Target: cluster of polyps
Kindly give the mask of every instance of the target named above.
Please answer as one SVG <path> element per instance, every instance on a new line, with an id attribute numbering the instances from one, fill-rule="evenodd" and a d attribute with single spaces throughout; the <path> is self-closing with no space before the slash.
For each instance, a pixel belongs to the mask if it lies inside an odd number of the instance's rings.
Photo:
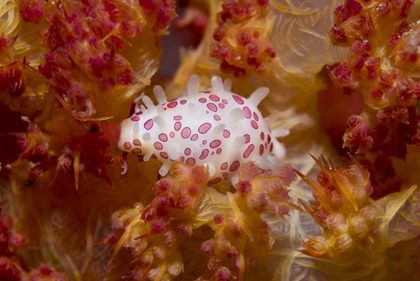
<path id="1" fill-rule="evenodd" d="M 103 132 L 101 132 L 98 126 L 93 125 L 88 132 L 75 138 L 66 144 L 61 155 L 57 158 L 57 172 L 62 171 L 66 173 L 74 174 L 76 188 L 78 188 L 80 175 L 85 172 L 88 172 L 97 177 L 104 179 L 112 188 L 112 181 L 108 176 L 106 170 L 106 165 L 111 165 L 114 161 L 114 157 L 109 154 L 107 154 L 110 143 Z"/>
<path id="2" fill-rule="evenodd" d="M 130 249 L 138 262 L 131 272 L 133 280 L 143 280 L 147 277 L 152 280 L 171 280 L 183 271 L 183 260 L 178 248 L 184 239 L 192 235 L 192 230 L 204 222 L 199 222 L 198 208 L 202 202 L 205 186 L 208 179 L 208 174 L 205 168 L 201 166 L 191 166 L 179 163 L 175 163 L 172 167 L 169 176 L 157 182 L 154 188 L 155 197 L 151 203 L 144 208 L 140 203 L 132 209 L 117 211 L 112 218 L 113 227 L 125 230 L 115 249 L 114 256 L 122 246 Z"/>
<path id="3" fill-rule="evenodd" d="M 127 86 L 136 82 L 131 64 L 123 54 L 122 50 L 127 41 L 138 36 L 146 24 L 143 11 L 138 2 L 124 1 L 103 1 L 94 4 L 87 2 L 72 2 L 60 1 L 58 2 L 49 2 L 44 4 L 49 12 L 42 20 L 47 23 L 48 30 L 42 32 L 48 51 L 44 54 L 45 62 L 38 66 L 38 70 L 48 81 L 50 85 L 50 92 L 76 119 L 83 120 L 91 118 L 97 111 L 94 100 L 97 95 L 118 86 Z M 33 5 L 27 9 L 36 9 Z"/>
<path id="4" fill-rule="evenodd" d="M 201 274 L 198 280 L 243 280 L 247 265 L 252 266 L 263 263 L 265 258 L 263 249 L 268 251 L 274 244 L 274 235 L 265 219 L 271 216 L 277 219 L 288 214 L 291 207 L 297 207 L 288 202 L 288 186 L 295 178 L 294 170 L 286 167 L 279 167 L 274 170 L 262 170 L 254 162 L 248 162 L 240 170 L 238 175 L 237 192 L 223 194 L 206 185 L 208 173 L 204 167 L 178 163 L 174 163 L 168 176 L 157 182 L 154 187 L 155 198 L 145 207 L 139 203 L 132 209 L 117 211 L 112 218 L 113 227 L 125 230 L 115 248 L 114 255 L 123 247 L 130 248 L 137 262 L 131 273 L 134 280 L 145 280 L 146 277 L 152 280 L 172 280 L 183 270 L 183 258 L 178 250 L 184 240 L 199 240 L 207 234 L 212 238 L 202 243 L 200 249 L 205 256 L 200 256 L 207 261 L 207 270 L 193 274 L 197 277 Z M 200 236 L 194 238 L 196 232 Z"/>
<path id="5" fill-rule="evenodd" d="M 394 166 L 395 158 L 405 160 L 410 145 L 418 146 L 420 142 L 419 113 L 416 106 L 420 97 L 420 82 L 410 73 L 418 67 L 419 23 L 409 23 L 409 16 L 415 2 L 411 0 L 397 1 L 368 1 L 346 0 L 343 4 L 337 7 L 334 13 L 334 24 L 329 33 L 331 41 L 337 45 L 349 47 L 349 53 L 347 58 L 331 71 L 331 77 L 338 87 L 342 87 L 344 95 L 359 91 L 363 96 L 366 107 L 361 114 L 354 115 L 349 118 L 348 129 L 343 138 L 343 145 L 349 149 L 371 173 L 371 181 L 376 190 L 390 190 L 384 194 L 395 190 L 395 185 L 399 184 L 397 180 L 391 181 L 395 176 Z M 378 197 L 377 192 L 373 196 Z"/>
<path id="6" fill-rule="evenodd" d="M 217 210 L 213 218 L 214 222 L 212 227 L 215 231 L 214 237 L 201 244 L 201 251 L 210 256 L 207 264 L 208 272 L 204 273 L 198 280 L 202 281 L 207 280 L 243 280 L 246 268 L 255 266 L 263 262 L 262 252 L 270 250 L 274 242 L 274 237 L 271 229 L 266 220 L 270 218 L 283 218 L 289 214 L 291 208 L 299 208 L 289 202 L 288 187 L 297 175 L 291 168 L 282 166 L 272 170 L 262 170 L 254 162 L 247 162 L 240 170 L 238 176 L 239 181 L 235 186 L 238 192 L 225 194 L 225 203 L 229 210 Z"/>
<path id="7" fill-rule="evenodd" d="M 308 253 L 313 256 L 319 256 L 324 255 L 332 257 L 343 256 L 347 256 L 352 253 L 355 249 L 364 249 L 368 250 L 378 239 L 378 226 L 375 224 L 378 217 L 378 211 L 372 204 L 369 197 L 373 190 L 369 181 L 369 173 L 357 162 L 348 169 L 343 169 L 335 166 L 330 160 L 328 163 L 326 159 L 318 160 L 314 158 L 317 163 L 322 169 L 317 178 L 316 183 L 310 180 L 300 173 L 298 173 L 310 186 L 314 193 L 314 197 L 307 206 L 302 202 L 306 210 L 324 229 L 323 235 L 311 238 L 305 241 L 304 245 Z"/>
<path id="8" fill-rule="evenodd" d="M 212 37 L 218 42 L 212 45 L 211 56 L 215 57 L 222 60 L 221 66 L 221 70 L 225 72 L 230 73 L 237 77 L 243 76 L 250 72 L 255 72 L 259 74 L 267 74 L 271 68 L 272 60 L 276 55 L 272 44 L 267 36 L 265 36 L 269 24 L 266 23 L 268 0 L 248 0 L 244 1 L 230 0 L 224 0 L 222 6 L 222 10 L 218 15 L 218 25 Z"/>
<path id="9" fill-rule="evenodd" d="M 27 79 L 26 80 L 25 70 L 29 67 L 25 59 L 19 61 L 15 61 L 11 63 L 5 65 L 1 65 L 0 70 L 0 92 L 7 91 L 11 96 L 16 97 L 21 96 L 25 92 Z M 2 43 L 2 39 L 5 44 L 10 44 L 4 46 L 4 50 L 5 49 L 9 48 L 12 42 L 7 42 L 5 38 L 0 36 L 0 55 L 3 48 Z"/>
<path id="10" fill-rule="evenodd" d="M 55 162 L 55 158 L 52 154 L 50 150 L 49 145 L 50 137 L 42 132 L 35 124 L 29 122 L 26 132 L 16 134 L 16 140 L 20 147 L 22 152 L 20 154 L 17 160 L 11 164 L 12 167 L 18 165 L 24 160 L 31 162 L 33 165 L 30 171 L 30 177 L 25 184 L 29 185 L 33 184 L 34 180 L 39 178 L 47 171 L 54 166 Z"/>
<path id="11" fill-rule="evenodd" d="M 155 28 L 158 30 L 165 30 L 169 25 L 172 20 L 177 16 L 175 10 L 175 0 L 156 1 L 144 0 L 139 0 L 138 3 L 143 9 L 146 15 L 154 18 Z"/>
<path id="12" fill-rule="evenodd" d="M 29 245 L 27 237 L 24 233 L 20 233 L 16 231 L 15 221 L 9 216 L 4 214 L 2 208 L 0 208 L 0 278 L 3 280 L 50 280 L 65 281 L 70 280 L 64 274 L 55 272 L 53 269 L 45 265 L 39 265 L 38 268 L 34 269 L 29 272 L 26 271 L 20 263 L 19 257 L 15 253 L 17 249 L 22 249 Z"/>

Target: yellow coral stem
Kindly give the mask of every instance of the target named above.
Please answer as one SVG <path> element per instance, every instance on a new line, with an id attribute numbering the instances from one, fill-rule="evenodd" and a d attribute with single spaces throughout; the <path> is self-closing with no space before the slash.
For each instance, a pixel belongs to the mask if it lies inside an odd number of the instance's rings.
<path id="1" fill-rule="evenodd" d="M 359 210 L 358 205 L 353 195 L 350 190 L 345 183 L 345 182 L 342 177 L 342 175 L 336 174 L 334 174 L 334 178 L 337 182 L 340 189 L 345 195 L 350 202 L 355 211 L 357 211 Z"/>
<path id="2" fill-rule="evenodd" d="M 306 211 L 307 212 L 313 217 L 314 217 L 314 213 L 309 206 L 306 205 L 303 201 L 304 200 L 298 199 L 299 201 L 302 205 Z"/>
<path id="3" fill-rule="evenodd" d="M 288 206 L 296 210 L 301 211 L 303 212 L 304 210 L 297 205 L 293 203 L 292 203 L 288 200 L 289 199 L 276 197 L 269 195 L 268 196 L 270 199 L 271 200 L 278 202 L 286 203 Z"/>
<path id="4" fill-rule="evenodd" d="M 155 280 L 155 281 L 159 281 L 162 280 L 163 277 L 166 271 L 167 267 L 167 266 L 166 262 L 163 262 L 162 266 L 160 268 L 159 273 Z"/>
<path id="5" fill-rule="evenodd" d="M 307 178 L 307 177 L 297 170 L 294 170 L 297 174 L 300 177 L 308 184 L 315 193 L 322 205 L 327 211 L 331 211 L 331 208 L 329 204 L 328 199 L 324 192 L 318 185 Z"/>
<path id="6" fill-rule="evenodd" d="M 251 241 L 253 241 L 253 238 L 251 232 L 247 226 L 244 221 L 242 212 L 241 212 L 236 203 L 232 193 L 228 192 L 227 195 L 233 211 L 234 211 L 235 217 L 237 221 L 241 227 L 244 231 Z"/>
<path id="7" fill-rule="evenodd" d="M 115 247 L 110 259 L 107 264 L 107 267 L 109 267 L 113 260 L 114 259 L 126 240 L 130 237 L 135 227 L 141 220 L 140 216 L 137 216 L 127 227 L 125 230 L 124 234 L 121 237 L 115 246 Z"/>
<path id="8" fill-rule="evenodd" d="M 75 186 L 77 190 L 78 188 L 79 179 L 80 173 L 80 153 L 78 152 L 76 152 L 74 156 L 74 163 L 73 167 L 75 176 Z"/>
<path id="9" fill-rule="evenodd" d="M 244 279 L 245 265 L 245 259 L 244 246 L 243 244 L 245 243 L 241 243 L 241 244 L 239 248 L 239 260 L 240 258 L 239 267 L 239 273 L 238 280 L 241 281 Z"/>

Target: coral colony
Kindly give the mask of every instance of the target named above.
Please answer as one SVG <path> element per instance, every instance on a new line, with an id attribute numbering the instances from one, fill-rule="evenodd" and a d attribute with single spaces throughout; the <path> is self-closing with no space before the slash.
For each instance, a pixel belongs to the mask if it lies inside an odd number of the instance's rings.
<path id="1" fill-rule="evenodd" d="M 412 0 L 344 0 L 340 1 L 218 0 L 187 1 L 163 0 L 0 0 L 0 229 L 0 281 L 70 280 L 242 281 L 260 280 L 420 280 L 420 183 L 419 72 L 420 40 L 419 34 L 420 2 Z M 169 61 L 161 60 L 161 55 L 174 47 L 163 38 L 177 39 L 182 32 L 202 38 L 198 45 L 181 48 L 178 69 L 167 78 L 160 70 L 168 68 Z"/>

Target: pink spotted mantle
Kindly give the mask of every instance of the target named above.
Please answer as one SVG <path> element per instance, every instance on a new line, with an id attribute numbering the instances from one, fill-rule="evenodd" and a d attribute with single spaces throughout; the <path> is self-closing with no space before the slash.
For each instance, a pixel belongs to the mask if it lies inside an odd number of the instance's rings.
<path id="1" fill-rule="evenodd" d="M 202 165 L 206 166 L 210 174 L 209 184 L 214 184 L 234 178 L 241 165 L 249 161 L 254 161 L 262 168 L 267 169 L 276 167 L 284 156 L 285 152 L 284 147 L 276 138 L 287 135 L 288 131 L 283 129 L 271 130 L 266 119 L 261 114 L 257 107 L 260 102 L 268 93 L 268 88 L 263 87 L 259 88 L 247 99 L 231 92 L 231 80 L 222 81 L 220 77 L 214 76 L 211 80 L 212 88 L 202 92 L 198 92 L 199 80 L 198 76 L 192 75 L 189 80 L 187 88 L 182 96 L 174 100 L 168 102 L 161 86 L 155 86 L 154 91 L 158 104 L 154 105 L 150 98 L 144 95 L 140 96 L 143 104 L 135 109 L 135 113 L 121 123 L 121 132 L 118 146 L 121 150 L 138 155 L 146 162 L 152 157 L 159 160 L 162 164 L 159 173 L 163 176 L 167 174 L 173 160 L 193 165 Z"/>

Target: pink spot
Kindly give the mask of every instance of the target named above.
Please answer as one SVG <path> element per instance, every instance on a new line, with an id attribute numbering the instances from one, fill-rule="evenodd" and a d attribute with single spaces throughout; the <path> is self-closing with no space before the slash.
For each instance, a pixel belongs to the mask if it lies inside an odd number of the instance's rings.
<path id="1" fill-rule="evenodd" d="M 135 148 L 131 150 L 131 153 L 135 154 L 139 154 L 143 152 L 142 151 L 140 148 Z"/>
<path id="2" fill-rule="evenodd" d="M 254 111 L 253 116 L 256 121 L 259 121 L 259 118 L 256 112 L 255 113 Z"/>
<path id="3" fill-rule="evenodd" d="M 218 178 L 215 178 L 209 181 L 207 184 L 216 184 L 220 182 L 221 182 L 221 178 L 220 177 L 216 177 Z"/>
<path id="4" fill-rule="evenodd" d="M 223 216 L 219 214 L 217 216 L 216 214 L 213 218 L 214 222 L 217 224 L 218 224 L 222 223 L 223 219 Z"/>
<path id="5" fill-rule="evenodd" d="M 220 121 L 221 119 L 222 118 L 218 115 L 214 115 L 213 117 L 216 121 Z"/>
<path id="6" fill-rule="evenodd" d="M 217 106 L 213 103 L 208 103 L 207 106 L 208 109 L 214 112 L 217 112 L 218 108 L 217 110 Z"/>
<path id="7" fill-rule="evenodd" d="M 185 159 L 184 156 L 181 156 L 180 159 L 181 162 L 184 162 Z"/>
<path id="8" fill-rule="evenodd" d="M 228 104 L 228 101 L 226 99 L 222 99 L 222 103 L 224 104 Z"/>
<path id="9" fill-rule="evenodd" d="M 260 144 L 259 149 L 259 154 L 262 155 L 263 155 L 264 151 L 264 145 L 262 144 Z"/>
<path id="10" fill-rule="evenodd" d="M 199 157 L 200 161 L 201 160 L 205 159 L 208 155 L 209 151 L 208 149 L 204 149 L 201 153 L 201 155 Z"/>
<path id="11" fill-rule="evenodd" d="M 212 125 L 210 123 L 206 122 L 207 123 L 203 123 L 198 129 L 198 132 L 202 134 L 203 134 L 207 133 L 210 129 Z"/>
<path id="12" fill-rule="evenodd" d="M 138 122 L 140 119 L 141 118 L 137 116 L 133 116 L 132 118 L 131 116 L 131 120 L 135 122 Z"/>
<path id="13" fill-rule="evenodd" d="M 194 165 L 195 163 L 195 159 L 193 158 L 188 158 L 186 161 L 186 163 L 190 165 Z"/>
<path id="14" fill-rule="evenodd" d="M 210 146 L 211 148 L 215 148 L 219 146 L 220 146 L 221 142 L 220 140 L 212 140 L 214 141 L 210 142 Z"/>
<path id="15" fill-rule="evenodd" d="M 207 90 L 203 91 L 203 93 L 209 94 L 212 93 L 211 90 Z"/>
<path id="16" fill-rule="evenodd" d="M 184 154 L 188 156 L 189 155 L 191 154 L 191 149 L 190 148 L 186 148 L 184 151 Z"/>
<path id="17" fill-rule="evenodd" d="M 225 129 L 223 132 L 223 137 L 225 138 L 229 138 L 230 136 L 230 131 Z"/>
<path id="18" fill-rule="evenodd" d="M 245 194 L 250 193 L 252 190 L 252 186 L 250 182 L 248 181 L 241 181 L 237 183 L 236 188 L 240 193 Z M 265 200 L 267 200 L 266 198 Z"/>
<path id="19" fill-rule="evenodd" d="M 124 148 L 128 150 L 131 149 L 132 146 L 130 142 L 125 142 L 124 144 Z"/>
<path id="20" fill-rule="evenodd" d="M 180 104 L 183 105 L 187 103 L 188 102 L 184 99 L 180 101 Z"/>
<path id="21" fill-rule="evenodd" d="M 252 152 L 255 148 L 255 145 L 252 144 L 248 146 L 246 150 L 243 154 L 244 159 L 245 158 L 248 158 Z"/>
<path id="22" fill-rule="evenodd" d="M 223 175 L 223 177 L 227 178 L 228 177 L 228 173 L 226 172 L 225 172 L 221 175 Z"/>
<path id="23" fill-rule="evenodd" d="M 238 170 L 238 169 L 240 166 L 240 162 L 236 160 L 237 161 L 235 161 L 230 165 L 229 170 L 229 171 L 233 172 L 237 170 Z"/>
<path id="24" fill-rule="evenodd" d="M 181 134 L 182 138 L 187 139 L 189 136 L 190 138 L 191 133 L 191 129 L 189 127 L 185 127 L 181 132 Z"/>
<path id="25" fill-rule="evenodd" d="M 266 150 L 268 145 L 266 141 L 264 146 Z"/>
<path id="26" fill-rule="evenodd" d="M 177 121 L 178 121 L 182 119 L 182 116 L 180 115 L 176 115 L 172 118 Z"/>
<path id="27" fill-rule="evenodd" d="M 198 135 L 197 134 L 193 134 L 190 139 L 192 141 L 196 141 L 198 139 Z"/>
<path id="28" fill-rule="evenodd" d="M 207 140 L 203 140 L 202 143 L 204 146 L 207 142 Z"/>
<path id="29" fill-rule="evenodd" d="M 229 163 L 225 162 L 221 164 L 220 169 L 222 170 L 226 170 L 228 166 L 228 164 Z"/>
<path id="30" fill-rule="evenodd" d="M 163 145 L 159 142 L 155 142 L 154 145 L 155 149 L 160 150 L 164 149 L 163 148 Z"/>
<path id="31" fill-rule="evenodd" d="M 244 135 L 245 139 L 245 143 L 249 143 L 250 141 L 250 135 L 248 134 L 246 134 Z"/>
<path id="32" fill-rule="evenodd" d="M 258 129 L 258 125 L 256 121 L 252 120 L 251 123 L 251 125 L 254 129 Z"/>
<path id="33" fill-rule="evenodd" d="M 179 131 L 182 125 L 182 123 L 180 122 L 175 122 L 174 126 L 174 130 L 177 131 Z"/>
<path id="34" fill-rule="evenodd" d="M 264 132 L 261 132 L 260 135 L 261 140 L 264 140 L 265 136 Z"/>
<path id="35" fill-rule="evenodd" d="M 162 220 L 164 219 L 158 219 L 156 220 L 152 223 L 151 230 L 153 233 L 160 233 L 164 231 L 166 223 L 166 222 Z"/>
<path id="36" fill-rule="evenodd" d="M 168 138 L 166 134 L 164 133 L 160 133 L 158 137 L 160 141 L 165 142 L 169 139 Z"/>
<path id="37" fill-rule="evenodd" d="M 250 110 L 246 105 L 243 109 L 244 116 L 248 119 L 251 118 L 251 112 Z"/>
<path id="38" fill-rule="evenodd" d="M 138 111 L 140 112 L 136 112 L 135 115 L 142 115 L 142 111 Z"/>
<path id="39" fill-rule="evenodd" d="M 225 107 L 226 106 L 222 103 L 220 103 L 218 104 L 219 108 L 224 109 Z"/>
<path id="40" fill-rule="evenodd" d="M 209 97 L 210 100 L 215 101 L 219 101 L 220 99 L 217 95 L 211 94 Z"/>
<path id="41" fill-rule="evenodd" d="M 140 140 L 138 139 L 134 139 L 133 142 L 133 144 L 137 146 L 141 146 L 142 144 Z"/>
<path id="42" fill-rule="evenodd" d="M 147 120 L 144 124 L 144 128 L 147 130 L 150 130 L 153 126 L 154 122 L 153 119 L 151 119 Z"/>
<path id="43" fill-rule="evenodd" d="M 221 154 L 222 150 L 222 148 L 218 148 L 216 151 L 216 154 L 219 155 Z"/>
<path id="44" fill-rule="evenodd" d="M 169 108 L 175 108 L 177 105 L 177 101 L 172 101 L 168 103 L 167 106 Z"/>
<path id="45" fill-rule="evenodd" d="M 239 96 L 235 95 L 233 95 L 233 99 L 239 104 L 241 105 L 245 103 L 244 102 L 243 99 Z"/>
<path id="46" fill-rule="evenodd" d="M 160 156 L 164 159 L 168 159 L 168 154 L 165 152 L 160 152 Z"/>
<path id="47" fill-rule="evenodd" d="M 268 144 L 272 143 L 271 142 L 271 135 L 269 134 L 268 133 L 267 138 Z"/>
<path id="48" fill-rule="evenodd" d="M 207 99 L 205 98 L 200 98 L 198 101 L 201 103 L 206 103 L 207 101 Z"/>
<path id="49" fill-rule="evenodd" d="M 175 134 L 174 132 L 170 132 L 169 135 L 171 138 L 174 138 Z"/>

